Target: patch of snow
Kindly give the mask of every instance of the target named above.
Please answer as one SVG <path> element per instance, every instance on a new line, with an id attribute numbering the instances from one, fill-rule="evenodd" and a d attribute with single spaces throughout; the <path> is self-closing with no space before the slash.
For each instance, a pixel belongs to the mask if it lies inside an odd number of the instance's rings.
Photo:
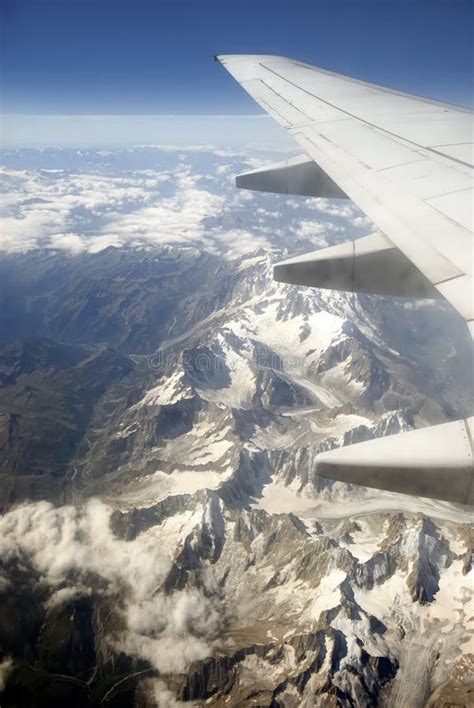
<path id="1" fill-rule="evenodd" d="M 305 493 L 299 493 L 293 488 L 277 481 L 273 481 L 264 487 L 260 498 L 252 504 L 252 508 L 258 508 L 272 514 L 288 513 L 292 513 L 298 516 L 314 507 L 315 498 Z"/>
<path id="2" fill-rule="evenodd" d="M 191 468 L 213 465 L 217 465 L 230 453 L 235 449 L 235 442 L 228 436 L 230 432 L 228 426 L 222 427 L 203 418 L 197 420 L 190 431 L 176 438 L 168 439 L 163 448 L 157 448 L 157 455 L 161 460 L 170 462 L 176 467 L 180 466 Z"/>
<path id="3" fill-rule="evenodd" d="M 200 521 L 202 517 L 202 507 L 198 506 L 192 511 L 185 511 L 166 518 L 157 529 L 160 547 L 164 556 L 172 560 L 174 557 L 177 549 L 182 541 L 194 528 Z"/>
<path id="4" fill-rule="evenodd" d="M 366 562 L 378 551 L 380 539 L 380 529 L 372 529 L 371 524 L 365 519 L 359 519 L 357 523 L 361 531 L 354 530 L 349 533 L 354 543 L 347 543 L 341 539 L 339 542 L 341 546 L 346 548 L 352 555 L 362 562 Z"/>
<path id="5" fill-rule="evenodd" d="M 296 377 L 295 375 L 294 380 L 297 384 L 311 393 L 325 406 L 331 409 L 341 407 L 343 404 L 334 393 L 325 387 L 305 377 Z"/>
<path id="6" fill-rule="evenodd" d="M 145 395 L 142 400 L 135 404 L 135 407 L 150 406 L 161 406 L 173 404 L 187 398 L 192 398 L 193 394 L 191 388 L 185 385 L 182 380 L 182 373 L 178 371 L 167 378 L 162 379 L 159 385 L 149 390 Z"/>
<path id="7" fill-rule="evenodd" d="M 137 485 L 126 490 L 120 497 L 120 502 L 139 507 L 145 507 L 150 506 L 170 496 L 182 494 L 192 494 L 202 489 L 216 489 L 230 476 L 231 470 L 227 475 L 213 471 L 174 471 L 171 475 L 158 471 L 137 481 Z"/>
<path id="8" fill-rule="evenodd" d="M 313 620 L 317 622 L 322 612 L 333 608 L 340 604 L 341 596 L 339 587 L 346 577 L 346 573 L 339 569 L 332 569 L 327 576 L 323 578 L 315 592 L 316 597 L 311 606 L 310 613 Z"/>

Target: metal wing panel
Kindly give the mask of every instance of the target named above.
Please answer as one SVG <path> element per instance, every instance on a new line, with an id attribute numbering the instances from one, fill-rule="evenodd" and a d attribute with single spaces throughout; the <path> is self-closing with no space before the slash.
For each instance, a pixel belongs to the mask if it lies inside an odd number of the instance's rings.
<path id="1" fill-rule="evenodd" d="M 412 261 L 468 321 L 474 319 L 471 277 L 473 254 L 472 223 L 472 150 L 473 132 L 472 111 L 412 96 L 342 76 L 279 57 L 237 55 L 219 57 L 220 61 L 261 105 L 294 136 L 308 154 Z"/>
<path id="2" fill-rule="evenodd" d="M 250 79 L 264 81 L 278 94 L 299 106 L 305 105 L 304 112 L 314 120 L 321 120 L 322 103 L 326 110 L 331 107 L 423 147 L 435 149 L 451 158 L 455 152 L 461 154 L 460 159 L 472 165 L 472 146 L 474 139 L 471 111 L 431 100 L 406 94 L 313 67 L 305 64 L 280 57 L 233 55 L 220 57 L 221 61 L 241 84 Z"/>
<path id="3" fill-rule="evenodd" d="M 331 143 L 336 144 L 347 152 L 349 156 L 354 158 L 362 165 L 372 171 L 383 170 L 421 160 L 423 155 L 405 143 L 395 140 L 390 136 L 354 118 L 342 120 L 324 122 L 301 129 L 306 135 L 323 137 Z"/>
<path id="4" fill-rule="evenodd" d="M 288 128 L 308 120 L 308 116 L 301 110 L 296 108 L 272 89 L 272 88 L 263 81 L 252 80 L 246 82 L 245 87 L 256 101 L 268 112 L 275 116 L 284 127 Z"/>
<path id="5" fill-rule="evenodd" d="M 472 232 L 473 230 L 473 215 L 474 193 L 474 188 L 470 187 L 465 189 L 446 193 L 427 200 L 426 203 L 430 205 L 443 214 Z"/>
<path id="6" fill-rule="evenodd" d="M 396 180 L 389 172 L 396 152 L 378 142 L 379 150 L 382 154 L 376 163 L 369 164 L 366 155 L 367 147 L 354 146 L 352 152 L 345 140 L 332 129 L 308 126 L 292 134 L 307 152 L 342 188 L 413 262 L 431 279 L 434 284 L 463 273 L 472 268 L 472 233 L 467 229 L 425 201 L 413 195 L 410 189 L 410 182 L 400 174 Z M 373 130 L 366 127 L 366 142 L 371 143 Z M 386 136 L 385 143 L 397 144 Z M 387 168 L 380 167 L 386 159 Z M 403 165 L 411 165 L 406 160 Z"/>
<path id="7" fill-rule="evenodd" d="M 438 151 L 453 159 L 457 160 L 468 165 L 474 165 L 474 145 L 471 141 L 471 143 L 454 144 L 442 146 L 435 146 Z"/>
<path id="8" fill-rule="evenodd" d="M 458 192 L 470 187 L 471 181 L 470 176 L 447 164 L 432 161 L 428 158 L 424 158 L 412 163 L 395 166 L 386 170 L 385 175 L 395 183 L 409 185 L 411 195 L 423 201 L 435 197 L 449 193 Z"/>

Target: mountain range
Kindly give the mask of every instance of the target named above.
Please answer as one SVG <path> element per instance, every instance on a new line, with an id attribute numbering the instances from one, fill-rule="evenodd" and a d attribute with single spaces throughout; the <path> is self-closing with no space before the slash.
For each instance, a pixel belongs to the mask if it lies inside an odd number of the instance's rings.
<path id="1" fill-rule="evenodd" d="M 448 306 L 434 301 L 397 300 L 282 285 L 273 281 L 272 266 L 287 253 L 279 236 L 273 246 L 229 253 L 194 242 L 163 244 L 117 244 L 94 250 L 50 246 L 4 251 L 0 257 L 0 698 L 1 706 L 273 706 L 416 707 L 469 706 L 474 699 L 472 508 L 331 482 L 315 475 L 315 456 L 321 451 L 464 416 L 472 409 L 472 350 L 464 324 Z M 12 167 L 22 172 L 21 153 Z M 99 160 L 122 160 L 112 153 Z"/>

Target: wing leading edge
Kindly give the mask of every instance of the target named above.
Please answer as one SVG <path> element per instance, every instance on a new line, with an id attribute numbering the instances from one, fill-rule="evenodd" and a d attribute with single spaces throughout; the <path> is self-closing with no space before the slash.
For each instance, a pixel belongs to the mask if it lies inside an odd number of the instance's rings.
<path id="1" fill-rule="evenodd" d="M 236 178 L 240 188 L 315 196 L 334 196 L 351 199 L 376 223 L 378 233 L 357 241 L 291 259 L 275 266 L 275 278 L 284 282 L 376 293 L 444 297 L 463 316 L 474 338 L 473 254 L 474 164 L 474 133 L 473 114 L 470 110 L 398 92 L 278 56 L 256 55 L 221 55 L 216 57 L 243 87 L 304 148 L 304 156 Z M 402 447 L 395 436 L 322 453 L 317 459 L 317 471 L 333 479 L 456 502 L 473 504 L 474 467 L 473 422 L 471 418 L 403 435 Z M 436 456 L 427 454 L 436 447 Z"/>

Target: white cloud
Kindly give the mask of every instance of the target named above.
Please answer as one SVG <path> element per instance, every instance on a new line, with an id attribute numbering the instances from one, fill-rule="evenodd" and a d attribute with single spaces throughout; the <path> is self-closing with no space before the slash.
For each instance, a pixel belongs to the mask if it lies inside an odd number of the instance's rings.
<path id="1" fill-rule="evenodd" d="M 370 227 L 372 224 L 371 220 L 352 202 L 348 200 L 334 200 L 322 198 L 311 198 L 306 201 L 307 206 L 311 209 L 317 210 L 322 214 L 347 220 L 352 225 L 358 228 Z"/>
<path id="2" fill-rule="evenodd" d="M 46 502 L 21 506 L 0 518 L 0 557 L 7 561 L 25 554 L 41 574 L 44 582 L 52 586 L 59 586 L 70 571 L 90 572 L 107 580 L 112 591 L 117 591 L 125 584 L 133 585 L 135 593 L 139 588 L 145 598 L 169 570 L 169 563 L 149 538 L 148 542 L 125 542 L 116 538 L 109 527 L 111 509 L 101 502 L 94 500 L 83 507 L 66 506 L 57 508 Z"/>
<path id="3" fill-rule="evenodd" d="M 348 218 L 353 218 L 355 209 L 357 211 L 359 210 L 350 201 L 344 200 L 332 200 L 324 198 L 311 198 L 306 200 L 307 206 L 327 215 Z"/>
<path id="4" fill-rule="evenodd" d="M 7 657 L 0 662 L 0 692 L 2 692 L 5 688 L 7 678 L 13 667 L 13 663 L 11 659 Z"/>
<path id="5" fill-rule="evenodd" d="M 87 242 L 77 234 L 69 233 L 71 234 L 53 234 L 50 239 L 50 244 L 53 248 L 63 250 L 69 251 L 74 254 L 81 253 L 87 249 Z"/>
<path id="6" fill-rule="evenodd" d="M 126 627 L 120 634 L 108 638 L 111 645 L 130 654 L 147 660 L 160 671 L 183 671 L 190 662 L 209 656 L 220 625 L 220 617 L 214 605 L 196 590 L 183 590 L 167 595 L 160 589 L 171 567 L 171 561 L 164 551 L 160 537 L 161 529 L 159 525 L 140 535 L 134 541 L 125 541 L 117 538 L 110 529 L 111 508 L 96 499 L 81 507 L 66 506 L 57 508 L 46 502 L 24 505 L 9 512 L 0 518 L 0 557 L 5 562 L 17 561 L 30 563 L 40 575 L 42 584 L 52 589 L 46 604 L 50 607 L 95 590 L 119 598 Z M 173 541 L 167 536 L 167 546 Z M 180 540 L 178 535 L 175 540 L 178 547 Z"/>
<path id="7" fill-rule="evenodd" d="M 91 594 L 91 588 L 77 587 L 73 586 L 71 587 L 65 587 L 53 592 L 45 603 L 45 607 L 49 609 L 60 606 L 61 604 L 82 596 Z"/>
<path id="8" fill-rule="evenodd" d="M 117 214 L 108 226 L 111 231 L 119 236 L 129 238 L 138 238 L 146 242 L 157 244 L 174 243 L 186 243 L 200 241 L 206 238 L 206 231 L 203 223 L 204 219 L 218 216 L 223 208 L 225 200 L 223 196 L 214 194 L 198 187 L 199 175 L 192 174 L 189 169 L 180 169 L 176 176 L 177 181 L 175 194 L 171 197 L 163 199 L 157 204 L 138 209 L 130 213 L 121 215 Z"/>
<path id="9" fill-rule="evenodd" d="M 145 679 L 142 683 L 144 689 L 147 695 L 147 699 L 150 701 L 150 705 L 154 705 L 157 708 L 184 708 L 198 705 L 193 701 L 187 701 L 185 702 L 177 701 L 173 693 L 166 685 L 164 681 L 160 679 L 151 678 L 149 679 Z"/>
<path id="10" fill-rule="evenodd" d="M 308 238 L 313 238 L 317 240 L 317 245 L 321 247 L 329 245 L 325 237 L 332 234 L 344 233 L 344 228 L 331 222 L 320 222 L 312 220 L 301 220 L 294 226 L 294 231 L 299 237 Z"/>
<path id="11" fill-rule="evenodd" d="M 162 672 L 183 671 L 193 661 L 206 658 L 210 652 L 208 637 L 215 637 L 221 624 L 219 615 L 210 601 L 205 598 L 196 590 L 182 590 L 169 595 L 159 594 L 151 599 L 129 604 L 127 615 L 128 630 L 117 643 L 117 647 L 129 655 L 145 658 L 154 666 Z"/>
<path id="12" fill-rule="evenodd" d="M 87 153 L 76 151 L 75 164 L 84 164 L 88 171 L 73 171 L 69 169 L 3 169 L 0 173 L 3 191 L 0 195 L 0 251 L 20 252 L 42 247 L 64 250 L 77 254 L 84 252 L 96 253 L 110 246 L 150 247 L 168 244 L 192 245 L 232 258 L 263 248 L 285 245 L 289 232 L 306 239 L 315 239 L 315 245 L 322 245 L 320 237 L 349 230 L 349 237 L 357 235 L 371 223 L 352 203 L 325 199 L 282 199 L 277 195 L 254 194 L 250 191 L 234 189 L 234 172 L 243 171 L 253 160 L 236 151 L 202 145 L 181 147 L 170 145 L 151 150 L 100 151 Z M 113 168 L 125 159 L 125 152 L 134 169 Z M 152 165 L 155 160 L 167 167 L 161 171 Z M 144 169 L 136 169 L 138 159 L 144 159 Z M 234 161 L 221 163 L 221 158 L 230 156 Z M 266 162 L 254 157 L 253 163 Z M 201 172 L 195 165 L 206 165 Z"/>
<path id="13" fill-rule="evenodd" d="M 375 229 L 375 227 L 369 217 L 365 216 L 357 216 L 351 219 L 351 221 L 352 225 L 358 228 L 369 228 L 373 226 Z"/>
<path id="14" fill-rule="evenodd" d="M 217 235 L 225 256 L 231 259 L 239 257 L 247 253 L 250 253 L 261 248 L 271 249 L 271 243 L 264 235 L 260 235 L 241 229 L 224 230 L 218 234 L 217 230 L 213 232 L 216 237 Z"/>
<path id="15" fill-rule="evenodd" d="M 110 213 L 139 208 L 156 199 L 160 185 L 169 179 L 169 175 L 141 175 L 124 178 L 89 175 L 71 175 L 64 171 L 55 172 L 54 176 L 44 171 L 3 171 L 0 175 L 5 185 L 1 200 L 2 214 L 0 221 L 0 250 L 21 252 L 40 246 L 50 246 L 67 249 L 75 253 L 88 248 L 89 229 L 102 231 L 102 227 L 93 227 L 97 218 L 106 219 Z M 13 174 L 15 178 L 14 188 L 10 190 L 8 178 Z"/>
<path id="16" fill-rule="evenodd" d="M 171 196 L 162 196 L 158 188 L 162 183 L 170 181 L 170 175 L 152 171 L 135 172 L 131 177 L 123 178 L 86 174 L 71 175 L 64 171 L 55 172 L 54 178 L 28 171 L 17 171 L 15 175 L 17 187 L 3 195 L 3 207 L 5 215 L 0 221 L 0 249 L 7 251 L 25 251 L 40 246 L 69 251 L 75 255 L 86 251 L 95 253 L 110 246 L 120 247 L 124 245 L 200 244 L 212 252 L 220 252 L 233 257 L 268 244 L 267 240 L 254 235 L 244 229 L 231 229 L 207 225 L 210 218 L 218 224 L 220 217 L 240 204 L 248 202 L 253 198 L 248 193 L 236 194 L 230 199 L 222 194 L 216 194 L 201 187 L 202 176 L 193 172 L 185 161 L 179 164 L 173 176 L 173 192 Z M 11 215 L 15 205 L 23 200 L 23 205 L 18 213 Z"/>
<path id="17" fill-rule="evenodd" d="M 223 175 L 228 174 L 230 173 L 232 169 L 232 165 L 226 164 L 222 165 L 218 165 L 215 171 L 217 175 Z"/>

